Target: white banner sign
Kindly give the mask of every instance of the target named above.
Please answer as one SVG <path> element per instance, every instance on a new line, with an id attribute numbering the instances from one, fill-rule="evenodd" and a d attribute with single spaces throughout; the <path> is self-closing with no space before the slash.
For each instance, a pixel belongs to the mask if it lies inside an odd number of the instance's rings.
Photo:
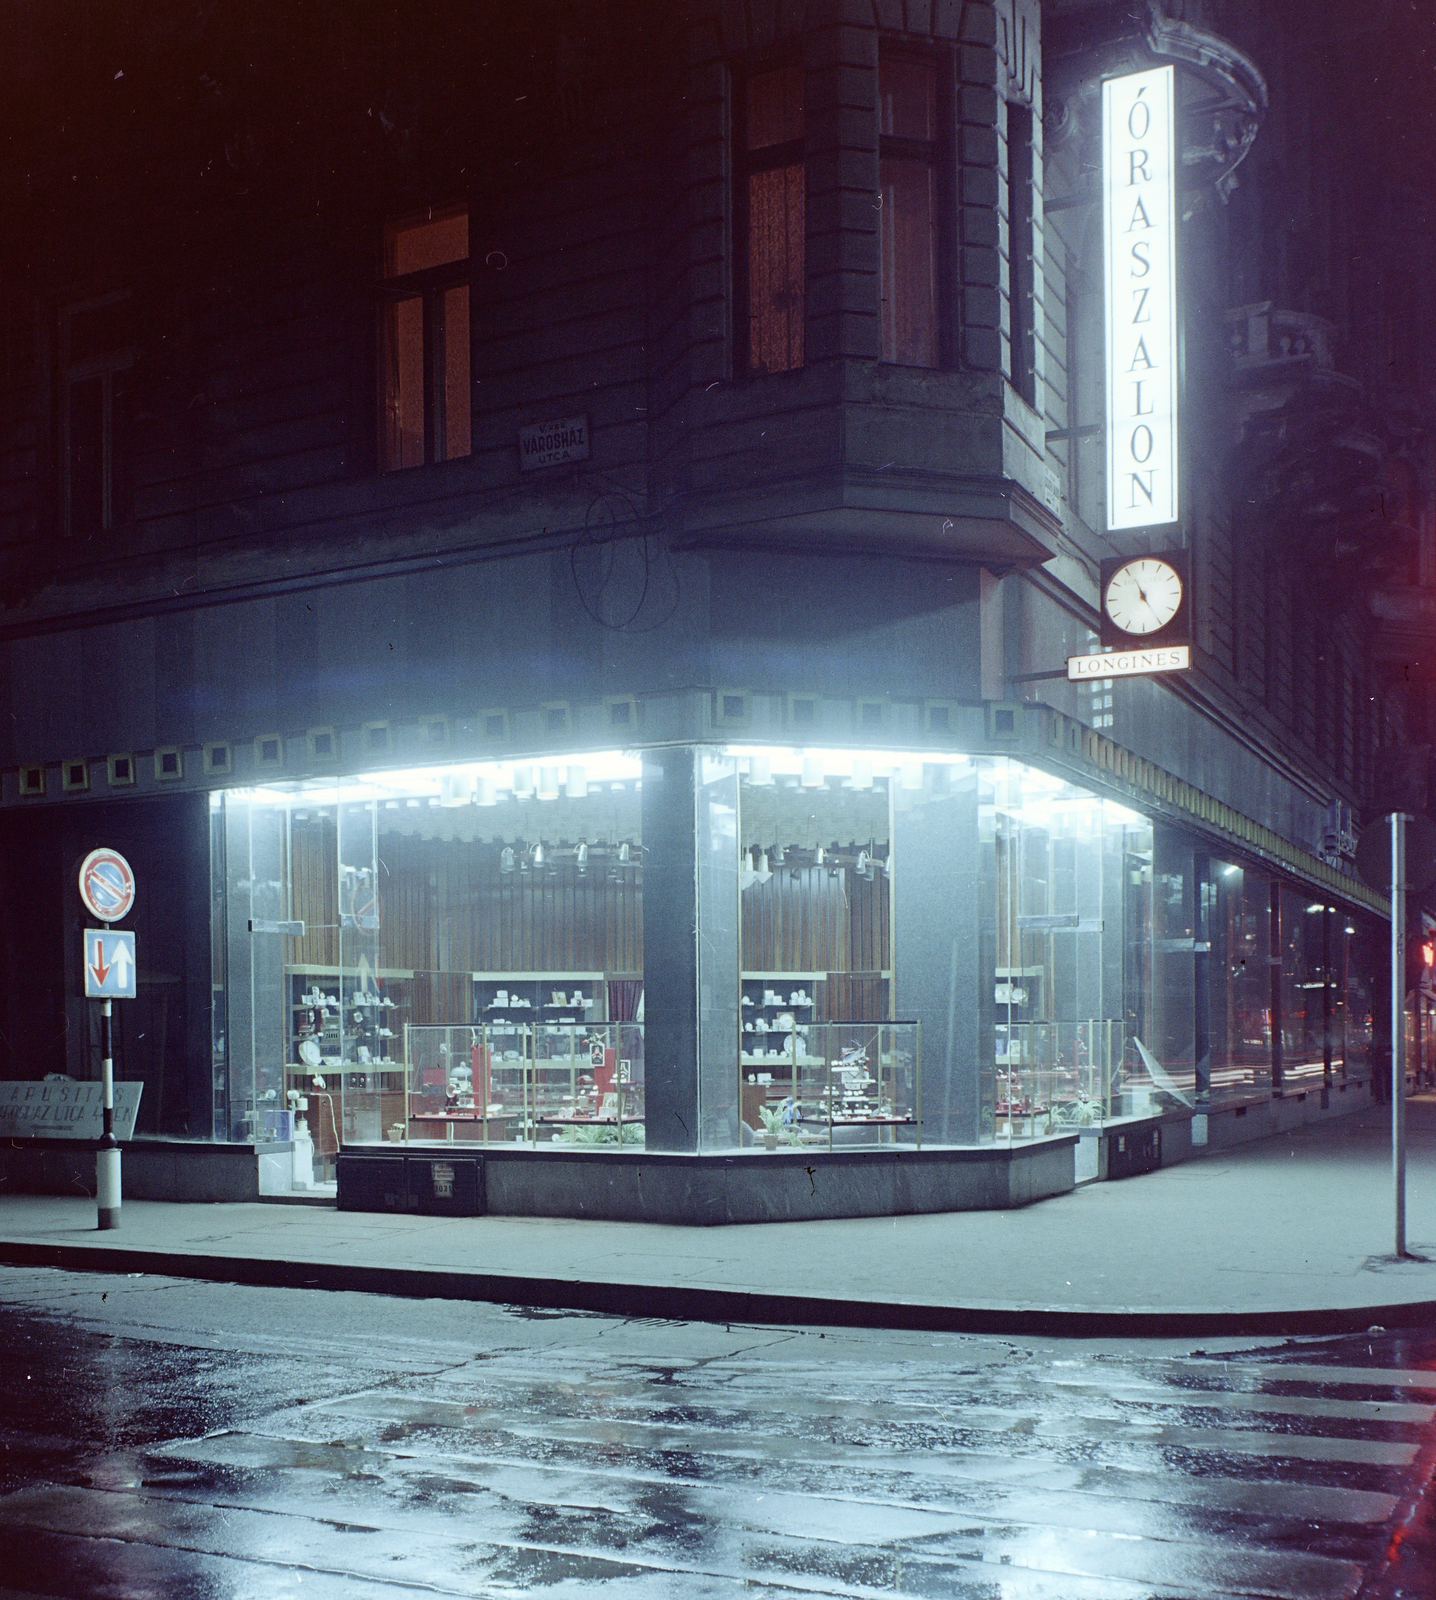
<path id="1" fill-rule="evenodd" d="M 1190 651 L 1188 646 L 1173 646 L 1164 648 L 1142 649 L 1068 657 L 1068 681 L 1082 681 L 1190 669 Z"/>
<path id="2" fill-rule="evenodd" d="M 1168 66 L 1103 82 L 1104 229 L 1106 294 L 1107 437 L 1107 527 L 1109 531 L 1170 524 L 1178 519 L 1177 466 L 1177 347 L 1175 307 L 1175 68 Z"/>
<path id="3" fill-rule="evenodd" d="M 24 1136 L 54 1138 L 99 1139 L 103 1131 L 103 1090 L 99 1081 L 51 1080 L 41 1081 L 0 1082 L 0 1137 Z M 116 1081 L 113 1085 L 113 1125 L 115 1137 L 125 1141 L 132 1137 L 143 1085 L 134 1081 Z"/>

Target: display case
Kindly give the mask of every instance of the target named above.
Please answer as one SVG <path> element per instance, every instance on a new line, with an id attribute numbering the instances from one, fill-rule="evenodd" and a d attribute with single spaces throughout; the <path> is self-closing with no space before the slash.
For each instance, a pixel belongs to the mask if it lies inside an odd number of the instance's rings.
<path id="1" fill-rule="evenodd" d="M 389 972 L 379 975 L 346 971 L 336 967 L 294 966 L 287 968 L 289 1047 L 287 1053 L 291 1073 L 311 1074 L 326 1069 L 367 1069 L 368 1073 L 398 1072 L 402 1081 L 404 1029 L 409 1019 L 412 991 L 412 973 Z"/>
<path id="2" fill-rule="evenodd" d="M 412 1027 L 405 1044 L 409 1062 L 409 1135 L 414 1139 L 594 1143 L 640 1143 L 643 1134 L 642 1023 L 533 1022 L 508 1018 L 505 1007 L 498 1019 L 462 1027 Z"/>
<path id="3" fill-rule="evenodd" d="M 374 1142 L 384 1137 L 386 1129 L 404 1124 L 407 1081 L 404 1044 L 412 1000 L 412 973 L 345 969 L 334 966 L 296 965 L 285 968 L 287 1007 L 286 1087 L 314 1100 L 310 1118 L 319 1157 L 331 1156 L 330 1142 Z"/>
<path id="4" fill-rule="evenodd" d="M 901 1129 L 910 1129 L 915 1143 L 921 1143 L 920 1026 L 912 1021 L 813 1021 L 800 1025 L 794 1013 L 792 1028 L 783 1027 L 780 1037 L 762 1056 L 745 1056 L 741 1071 L 742 1118 L 757 1140 L 769 1149 L 823 1145 L 830 1149 L 896 1142 Z M 779 1015 L 786 1025 L 791 1003 Z M 771 1037 L 771 1030 L 758 1030 L 756 1037 Z"/>
<path id="5" fill-rule="evenodd" d="M 786 1064 L 795 1053 L 801 1059 L 809 1054 L 808 1030 L 823 1012 L 822 1000 L 826 974 L 807 972 L 744 973 L 741 980 L 740 1062 L 746 1073 L 751 1068 L 769 1069 L 773 1063 Z"/>

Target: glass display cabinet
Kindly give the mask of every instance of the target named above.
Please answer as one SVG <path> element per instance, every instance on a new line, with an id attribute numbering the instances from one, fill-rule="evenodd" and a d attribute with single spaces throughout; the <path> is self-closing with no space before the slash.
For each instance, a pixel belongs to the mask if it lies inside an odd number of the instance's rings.
<path id="1" fill-rule="evenodd" d="M 779 1036 L 761 1056 L 745 1055 L 742 1070 L 742 1117 L 757 1142 L 769 1148 L 821 1145 L 831 1150 L 897 1142 L 900 1129 L 912 1129 L 914 1144 L 921 1144 L 920 1025 L 909 1021 L 849 1022 L 801 1022 L 796 1013 L 785 1010 L 765 1037 Z"/>
<path id="2" fill-rule="evenodd" d="M 603 1023 L 514 1021 L 503 1019 L 459 1027 L 409 1027 L 406 1039 L 409 1092 L 409 1138 L 502 1142 L 600 1144 L 635 1144 L 643 1141 L 642 1023 Z"/>

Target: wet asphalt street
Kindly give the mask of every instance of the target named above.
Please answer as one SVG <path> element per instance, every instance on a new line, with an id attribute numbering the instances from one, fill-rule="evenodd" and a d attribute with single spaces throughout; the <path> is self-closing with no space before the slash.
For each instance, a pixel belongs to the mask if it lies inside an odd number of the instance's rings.
<path id="1" fill-rule="evenodd" d="M 546 1596 L 915 1595 L 971 1600 L 1114 1600 L 1261 1595 L 1307 1600 L 1436 1596 L 1436 1537 L 1423 1496 L 1436 1461 L 1436 1333 L 1222 1346 L 1091 1343 L 629 1321 L 434 1301 L 0 1267 L 0 1596 L 163 1597 L 167 1600 L 541 1594 Z"/>

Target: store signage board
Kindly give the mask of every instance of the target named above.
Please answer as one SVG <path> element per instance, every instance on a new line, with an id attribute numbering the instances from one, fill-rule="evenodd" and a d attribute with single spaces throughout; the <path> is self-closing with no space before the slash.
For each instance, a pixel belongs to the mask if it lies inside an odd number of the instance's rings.
<path id="1" fill-rule="evenodd" d="M 135 934 L 127 931 L 87 929 L 83 931 L 83 955 L 86 997 L 112 1000 L 137 998 Z"/>
<path id="2" fill-rule="evenodd" d="M 1067 658 L 1068 681 L 1083 681 L 1123 676 L 1148 675 L 1165 672 L 1186 670 L 1190 669 L 1190 648 L 1186 646 L 1171 646 L 1161 648 L 1128 650 L 1098 654 L 1077 655 Z"/>
<path id="3" fill-rule="evenodd" d="M 128 862 L 118 851 L 107 848 L 97 848 L 89 853 L 82 862 L 79 874 L 79 891 L 86 910 L 97 920 L 108 923 L 122 920 L 133 907 L 136 889 L 135 876 Z"/>
<path id="4" fill-rule="evenodd" d="M 99 1139 L 103 1132 L 103 1085 L 97 1081 L 82 1081 L 0 1082 L 0 1137 L 21 1137 Z M 139 1081 L 122 1081 L 113 1083 L 113 1130 L 116 1138 L 126 1141 L 132 1138 L 143 1086 Z"/>
<path id="5" fill-rule="evenodd" d="M 1168 66 L 1107 80 L 1103 84 L 1103 159 L 1106 331 L 1107 528 L 1113 530 L 1154 527 L 1178 520 L 1177 350 L 1175 260 L 1175 68 Z"/>
<path id="6" fill-rule="evenodd" d="M 520 466 L 524 470 L 531 470 L 589 459 L 589 418 L 586 414 L 538 423 L 520 430 L 519 437 Z"/>

